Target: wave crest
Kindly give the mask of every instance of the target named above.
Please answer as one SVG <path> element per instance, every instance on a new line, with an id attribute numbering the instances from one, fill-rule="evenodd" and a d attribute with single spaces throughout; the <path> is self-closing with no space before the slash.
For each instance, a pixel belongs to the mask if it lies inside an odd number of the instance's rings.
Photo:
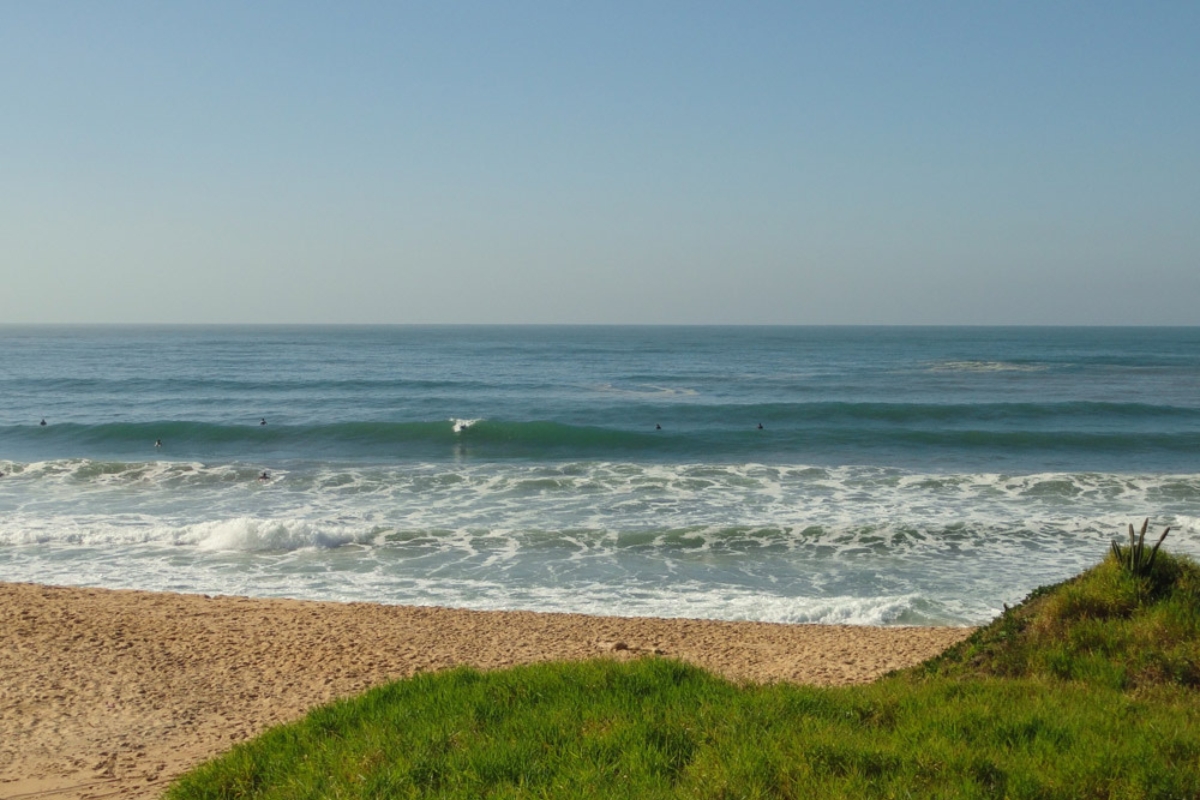
<path id="1" fill-rule="evenodd" d="M 308 548 L 330 549 L 353 543 L 357 539 L 351 531 L 334 529 L 305 519 L 261 519 L 243 517 L 232 519 L 201 523 L 190 527 L 184 537 L 194 540 L 200 550 L 217 551 L 262 552 L 268 551 L 287 552 Z"/>

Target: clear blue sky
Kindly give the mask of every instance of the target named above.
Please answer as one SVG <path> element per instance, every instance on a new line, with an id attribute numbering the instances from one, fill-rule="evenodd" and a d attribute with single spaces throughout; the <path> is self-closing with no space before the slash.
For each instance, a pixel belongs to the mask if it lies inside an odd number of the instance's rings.
<path id="1" fill-rule="evenodd" d="M 601 3 L 38 2 L 6 3 L 0 13 L 0 322 L 313 323 L 563 323 L 1200 324 L 1200 2 L 808 3 L 605 2 Z"/>

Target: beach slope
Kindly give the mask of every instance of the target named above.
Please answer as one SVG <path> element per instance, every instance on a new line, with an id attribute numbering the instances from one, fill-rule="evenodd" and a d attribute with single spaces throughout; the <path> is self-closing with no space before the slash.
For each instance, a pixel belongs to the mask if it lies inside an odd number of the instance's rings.
<path id="1" fill-rule="evenodd" d="M 310 708 L 382 682 L 460 665 L 492 669 L 533 662 L 607 657 L 625 659 L 657 653 L 689 662 L 735 680 L 833 685 L 868 682 L 890 670 L 916 664 L 971 634 L 968 628 L 891 628 L 609 617 L 202 596 L 0 583 L 0 796 L 11 798 L 158 797 L 172 777 L 273 725 L 299 718 Z"/>

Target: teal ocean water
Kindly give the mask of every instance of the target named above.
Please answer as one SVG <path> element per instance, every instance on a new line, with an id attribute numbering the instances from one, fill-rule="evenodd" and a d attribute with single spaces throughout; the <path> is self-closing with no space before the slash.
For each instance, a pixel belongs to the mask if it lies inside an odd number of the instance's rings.
<path id="1" fill-rule="evenodd" d="M 873 624 L 971 624 L 985 621 L 1038 585 L 1065 578 L 1102 558 L 1109 543 L 1131 520 L 1171 526 L 1170 547 L 1200 556 L 1200 329 L 1115 328 L 333 327 L 0 327 L 0 580 L 195 592 L 610 614 Z"/>

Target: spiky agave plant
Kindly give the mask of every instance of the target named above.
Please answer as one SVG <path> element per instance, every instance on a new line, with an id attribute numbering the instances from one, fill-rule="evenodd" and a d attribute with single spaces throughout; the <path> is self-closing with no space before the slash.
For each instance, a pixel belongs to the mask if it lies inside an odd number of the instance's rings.
<path id="1" fill-rule="evenodd" d="M 1168 525 L 1147 555 L 1145 545 L 1145 540 L 1149 522 L 1148 517 L 1143 523 L 1140 534 L 1135 536 L 1134 528 L 1131 523 L 1128 528 L 1129 542 L 1128 548 L 1122 548 L 1116 541 L 1112 541 L 1112 550 L 1118 562 L 1133 575 L 1149 575 L 1160 547 L 1171 529 Z"/>

